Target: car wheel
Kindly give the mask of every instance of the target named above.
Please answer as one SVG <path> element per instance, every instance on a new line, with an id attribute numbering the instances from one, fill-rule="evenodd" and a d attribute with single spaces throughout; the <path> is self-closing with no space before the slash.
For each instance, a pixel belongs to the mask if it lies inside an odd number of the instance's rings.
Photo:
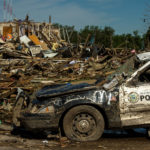
<path id="1" fill-rule="evenodd" d="M 150 128 L 147 129 L 147 135 L 149 139 L 150 137 Z"/>
<path id="2" fill-rule="evenodd" d="M 105 127 L 104 119 L 101 113 L 95 108 L 91 106 L 85 105 L 81 105 L 73 108 L 68 111 L 63 120 L 63 127 L 65 135 L 71 140 L 80 141 L 94 141 L 99 139 L 103 133 L 104 131 L 104 125 Z"/>

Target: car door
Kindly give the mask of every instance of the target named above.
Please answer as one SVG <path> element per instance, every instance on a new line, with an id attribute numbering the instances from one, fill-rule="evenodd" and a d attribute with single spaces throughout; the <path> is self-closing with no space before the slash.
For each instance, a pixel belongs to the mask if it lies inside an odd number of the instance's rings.
<path id="1" fill-rule="evenodd" d="M 122 124 L 122 126 L 144 125 L 150 124 L 150 61 L 134 73 L 128 81 L 120 87 L 120 99 L 119 103 L 120 111 L 120 116 Z"/>

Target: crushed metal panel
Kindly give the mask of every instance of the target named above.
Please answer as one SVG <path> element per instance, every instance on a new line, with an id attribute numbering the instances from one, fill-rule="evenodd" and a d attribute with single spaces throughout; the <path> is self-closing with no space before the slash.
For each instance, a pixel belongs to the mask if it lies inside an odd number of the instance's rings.
<path id="1" fill-rule="evenodd" d="M 150 52 L 147 52 L 139 54 L 138 53 L 137 58 L 141 61 L 150 61 Z"/>
<path id="2" fill-rule="evenodd" d="M 94 104 L 100 107 L 106 111 L 106 115 L 108 116 L 109 122 L 109 126 L 120 127 L 120 119 L 118 106 L 117 95 L 115 95 L 111 92 L 108 92 L 102 89 L 100 89 L 84 83 L 76 85 L 67 85 L 65 84 L 61 85 L 47 86 L 40 90 L 36 95 L 37 101 L 33 100 L 33 104 L 35 104 L 33 108 L 29 110 L 30 111 L 22 115 L 21 120 L 21 124 L 27 125 L 25 126 L 30 129 L 40 128 L 44 129 L 45 128 L 54 128 L 52 127 L 58 128 L 59 120 L 61 116 L 65 111 L 73 106 L 75 106 L 81 104 Z M 61 92 L 60 94 L 58 93 Z"/>

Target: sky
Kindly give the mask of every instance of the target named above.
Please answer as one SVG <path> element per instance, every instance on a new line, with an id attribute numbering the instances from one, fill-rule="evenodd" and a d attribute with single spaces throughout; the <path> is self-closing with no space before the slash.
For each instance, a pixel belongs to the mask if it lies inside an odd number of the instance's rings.
<path id="1" fill-rule="evenodd" d="M 148 0 L 12 0 L 13 2 L 13 14 L 14 12 L 16 18 L 20 19 L 24 19 L 27 13 L 29 14 L 31 20 L 38 21 L 44 21 L 48 22 L 49 16 L 50 14 L 52 17 L 52 23 L 59 23 L 63 25 L 74 25 L 77 30 L 79 30 L 85 26 L 86 25 L 95 25 L 104 28 L 105 26 L 109 26 L 113 28 L 116 32 L 114 33 L 118 34 L 129 33 L 133 33 L 133 31 L 138 30 L 140 34 L 142 34 L 146 32 L 147 28 L 146 24 L 143 22 L 144 18 L 144 15 L 150 14 L 150 1 Z M 0 0 L 0 21 L 3 21 L 3 0 Z"/>

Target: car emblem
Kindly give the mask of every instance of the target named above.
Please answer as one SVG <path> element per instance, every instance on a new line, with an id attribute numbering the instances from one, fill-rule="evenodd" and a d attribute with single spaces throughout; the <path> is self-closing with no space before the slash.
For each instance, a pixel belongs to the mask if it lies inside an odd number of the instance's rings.
<path id="1" fill-rule="evenodd" d="M 133 103 L 137 103 L 139 100 L 139 95 L 137 93 L 133 92 L 129 94 L 128 97 L 129 102 Z"/>

